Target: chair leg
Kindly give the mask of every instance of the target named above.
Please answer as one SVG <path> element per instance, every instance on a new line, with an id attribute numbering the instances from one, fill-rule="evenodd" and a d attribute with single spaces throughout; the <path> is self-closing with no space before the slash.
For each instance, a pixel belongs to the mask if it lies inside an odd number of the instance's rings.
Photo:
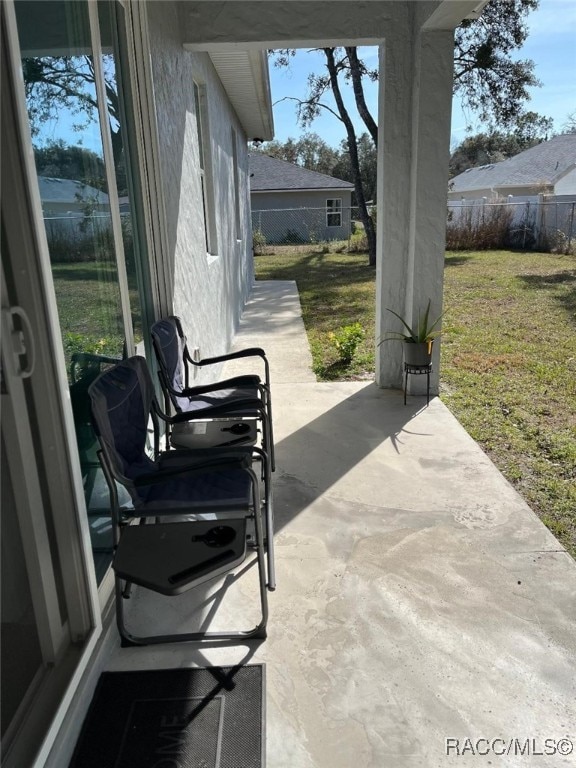
<path id="1" fill-rule="evenodd" d="M 272 484 L 270 462 L 266 453 L 261 448 L 258 452 L 262 465 L 262 471 L 261 475 L 264 486 L 264 499 L 265 521 L 266 522 L 264 534 L 265 548 L 267 559 L 267 587 L 269 591 L 274 591 L 276 587 L 274 545 L 274 523 L 272 489 Z"/>
<path id="2" fill-rule="evenodd" d="M 407 401 L 407 393 L 408 377 L 408 373 L 407 369 L 405 369 L 404 380 L 404 405 L 406 405 Z"/>
<path id="3" fill-rule="evenodd" d="M 272 409 L 271 402 L 271 394 L 269 389 L 266 394 L 266 407 L 267 417 L 269 425 L 269 438 L 270 444 L 269 451 L 271 466 L 271 471 L 274 472 L 276 467 L 275 464 L 275 451 L 273 429 Z"/>
<path id="4" fill-rule="evenodd" d="M 266 578 L 266 563 L 263 524 L 258 489 L 257 477 L 252 469 L 248 469 L 252 482 L 252 496 L 253 512 L 256 540 L 256 553 L 261 611 L 261 619 L 256 626 L 248 630 L 211 632 L 207 631 L 147 636 L 135 636 L 127 628 L 124 616 L 124 602 L 122 581 L 117 575 L 115 579 L 116 619 L 122 647 L 140 646 L 181 642 L 217 642 L 236 641 L 250 639 L 265 639 L 267 635 L 266 629 L 269 614 L 267 592 L 270 587 Z M 273 577 L 273 561 L 269 555 L 268 564 L 272 563 L 272 579 Z M 268 552 L 270 552 L 272 541 L 268 542 Z M 269 520 L 267 511 L 267 525 Z"/>
<path id="5" fill-rule="evenodd" d="M 274 545 L 274 530 L 273 507 L 270 479 L 269 476 L 266 482 L 267 488 L 265 502 L 266 528 L 266 546 L 267 562 L 268 590 L 273 592 L 276 588 Z"/>

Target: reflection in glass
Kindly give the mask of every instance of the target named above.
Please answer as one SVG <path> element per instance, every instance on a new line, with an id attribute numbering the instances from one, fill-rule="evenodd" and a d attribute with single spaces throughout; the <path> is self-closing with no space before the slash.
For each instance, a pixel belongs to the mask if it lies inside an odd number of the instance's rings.
<path id="1" fill-rule="evenodd" d="M 106 0 L 102 0 L 98 5 L 102 51 L 102 65 L 107 85 L 107 105 L 114 160 L 114 167 L 120 215 L 123 246 L 129 292 L 130 307 L 135 345 L 143 341 L 143 323 L 141 297 L 146 294 L 143 275 L 138 268 L 142 260 L 137 258 L 138 239 L 136 235 L 136 206 L 135 181 L 133 177 L 133 168 L 128 156 L 128 132 L 131 124 L 127 114 L 127 105 L 130 101 L 129 86 L 129 78 L 120 76 L 124 60 L 121 36 L 118 30 L 124 30 L 124 10 L 121 5 Z"/>
<path id="2" fill-rule="evenodd" d="M 65 352 L 69 365 L 75 352 L 121 356 L 124 340 L 121 306 L 109 200 L 99 123 L 93 57 L 90 42 L 87 5 L 83 2 L 26 2 L 17 4 L 26 94 L 41 196 Z M 45 22 L 47 13 L 63 21 L 58 35 L 54 24 L 49 28 L 49 43 L 42 44 L 40 56 L 28 56 L 40 42 L 38 30 Z"/>
<path id="3" fill-rule="evenodd" d="M 87 3 L 83 0 L 32 0 L 15 3 L 16 8 L 27 104 L 53 278 L 66 361 L 87 505 L 89 509 L 98 581 L 104 574 L 110 562 L 110 543 L 107 510 L 108 502 L 96 454 L 96 439 L 90 424 L 90 409 L 87 389 L 97 375 L 124 355 L 126 346 L 113 222 L 99 120 L 97 89 Z M 109 53 L 103 57 L 104 73 L 118 193 L 126 190 L 126 168 L 119 118 L 118 91 L 113 56 Z M 133 313 L 139 317 L 135 280 L 131 280 Z M 124 242 L 129 245 L 131 226 L 129 217 L 123 219 Z"/>

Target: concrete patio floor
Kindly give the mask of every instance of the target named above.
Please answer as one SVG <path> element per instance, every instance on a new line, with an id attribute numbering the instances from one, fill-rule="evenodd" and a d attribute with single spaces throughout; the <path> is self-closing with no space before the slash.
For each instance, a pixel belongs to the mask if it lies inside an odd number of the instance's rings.
<path id="1" fill-rule="evenodd" d="M 404 407 L 402 392 L 379 390 L 372 382 L 317 383 L 310 369 L 310 358 L 294 283 L 257 283 L 236 340 L 236 346 L 263 345 L 271 358 L 277 465 L 274 481 L 276 536 L 277 591 L 271 594 L 268 640 L 223 647 L 189 644 L 113 650 L 106 669 L 114 670 L 258 663 L 266 664 L 267 768 L 432 768 L 436 766 L 572 766 L 576 765 L 576 565 L 437 397 L 425 408 L 425 398 L 410 398 Z M 184 622 L 193 592 L 177 600 L 145 600 L 147 618 L 158 622 L 167 615 L 172 625 Z M 249 577 L 234 584 L 216 615 L 218 621 L 243 621 L 241 602 L 252 587 Z M 552 743 L 567 738 L 575 745 L 573 754 L 550 754 Z"/>

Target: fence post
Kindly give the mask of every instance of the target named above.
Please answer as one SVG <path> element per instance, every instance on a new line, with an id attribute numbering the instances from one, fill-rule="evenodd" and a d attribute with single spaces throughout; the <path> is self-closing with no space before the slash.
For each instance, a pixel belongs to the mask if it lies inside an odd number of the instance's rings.
<path id="1" fill-rule="evenodd" d="M 575 206 L 576 204 L 573 200 L 571 206 L 570 221 L 568 234 L 567 253 L 569 254 L 571 250 L 571 245 L 573 229 L 575 212 Z"/>
<path id="2" fill-rule="evenodd" d="M 525 250 L 526 242 L 526 233 L 528 225 L 530 213 L 530 201 L 527 201 L 526 206 L 525 222 L 523 228 L 523 242 L 522 246 L 523 250 Z"/>
<path id="3" fill-rule="evenodd" d="M 534 220 L 537 221 L 537 230 L 535 234 L 536 243 L 538 250 L 542 250 L 544 239 L 547 232 L 546 209 L 546 201 L 543 193 L 539 193 L 537 205 L 538 207 L 537 215 Z"/>

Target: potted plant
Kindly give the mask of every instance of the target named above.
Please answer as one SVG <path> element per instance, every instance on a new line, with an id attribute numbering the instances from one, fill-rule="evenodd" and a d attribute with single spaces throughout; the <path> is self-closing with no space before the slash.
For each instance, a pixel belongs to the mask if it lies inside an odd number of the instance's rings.
<path id="1" fill-rule="evenodd" d="M 410 366 L 426 366 L 431 364 L 432 347 L 434 339 L 440 336 L 441 332 L 436 329 L 443 315 L 430 322 L 430 315 L 431 301 L 429 300 L 423 316 L 419 311 L 418 322 L 417 326 L 411 327 L 405 319 L 392 309 L 386 309 L 399 319 L 405 328 L 405 332 L 395 331 L 387 332 L 385 338 L 381 341 L 390 340 L 400 340 L 404 342 L 404 362 Z"/>

